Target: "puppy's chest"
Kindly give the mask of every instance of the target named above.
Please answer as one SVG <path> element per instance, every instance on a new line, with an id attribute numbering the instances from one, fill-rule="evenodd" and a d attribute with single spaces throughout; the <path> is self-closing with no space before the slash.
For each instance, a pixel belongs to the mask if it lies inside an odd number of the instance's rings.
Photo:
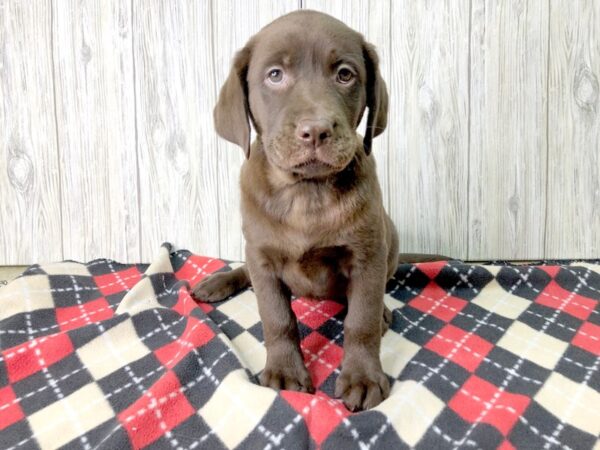
<path id="1" fill-rule="evenodd" d="M 283 281 L 290 289 L 294 295 L 318 298 L 334 298 L 344 296 L 348 279 L 350 275 L 352 263 L 352 252 L 347 246 L 330 246 L 326 247 L 311 248 L 296 258 L 286 255 L 281 259 L 280 274 Z"/>
<path id="2" fill-rule="evenodd" d="M 331 229 L 336 229 L 347 223 L 350 218 L 352 211 L 356 209 L 354 196 L 345 196 L 341 197 L 332 192 L 324 192 L 316 189 L 303 192 L 293 192 L 286 193 L 280 197 L 280 208 L 282 221 L 292 228 L 304 230 L 310 232 L 314 228 L 324 231 Z"/>

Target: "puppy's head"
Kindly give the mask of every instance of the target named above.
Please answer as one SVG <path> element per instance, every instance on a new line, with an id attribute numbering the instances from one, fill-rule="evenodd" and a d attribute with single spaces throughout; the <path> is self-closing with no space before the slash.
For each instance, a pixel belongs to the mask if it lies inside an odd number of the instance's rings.
<path id="1" fill-rule="evenodd" d="M 373 138 L 384 131 L 387 121 L 387 90 L 379 72 L 377 55 L 373 47 L 364 40 L 363 36 L 328 15 L 312 11 L 296 11 L 274 21 L 250 39 L 247 45 L 236 54 L 230 74 L 222 88 L 214 113 L 217 132 L 224 138 L 241 146 L 249 158 L 250 150 L 250 120 L 261 139 L 268 161 L 280 169 L 304 178 L 324 177 L 343 170 L 362 148 L 369 155 Z M 362 143 L 356 138 L 356 130 L 367 107 L 367 129 Z"/>

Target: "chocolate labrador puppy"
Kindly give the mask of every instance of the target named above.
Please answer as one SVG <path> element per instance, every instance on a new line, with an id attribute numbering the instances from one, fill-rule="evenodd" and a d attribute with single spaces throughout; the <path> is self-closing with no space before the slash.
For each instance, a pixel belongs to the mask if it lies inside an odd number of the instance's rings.
<path id="1" fill-rule="evenodd" d="M 267 352 L 266 366 L 260 377 L 261 385 L 310 392 L 314 390 L 300 350 L 297 321 L 290 305 L 291 295 L 325 299 L 347 299 L 348 309 L 344 324 L 344 357 L 335 392 L 351 411 L 377 406 L 389 393 L 389 382 L 382 369 L 379 356 L 381 336 L 392 317 L 383 302 L 386 281 L 394 274 L 398 261 L 398 235 L 384 208 L 371 151 L 372 140 L 386 129 L 388 97 L 385 83 L 379 73 L 377 52 L 361 35 L 334 18 L 318 12 L 303 10 L 285 15 L 263 28 L 236 54 L 230 74 L 222 88 L 214 113 L 216 129 L 220 136 L 242 147 L 247 158 L 241 169 L 241 199 L 247 263 L 243 267 L 209 277 L 194 287 L 193 296 L 203 301 L 219 301 L 251 283 L 257 296 Z M 367 109 L 367 127 L 364 139 L 355 132 Z M 250 145 L 250 122 L 254 126 L 258 138 Z"/>

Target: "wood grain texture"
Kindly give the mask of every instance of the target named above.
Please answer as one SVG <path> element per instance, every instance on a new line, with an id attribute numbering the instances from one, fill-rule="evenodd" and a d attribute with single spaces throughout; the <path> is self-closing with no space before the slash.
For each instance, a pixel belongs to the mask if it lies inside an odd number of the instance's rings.
<path id="1" fill-rule="evenodd" d="M 390 55 L 390 3 L 373 0 L 304 0 L 305 9 L 311 9 L 330 14 L 364 35 L 367 41 L 375 46 L 380 60 L 380 71 L 390 90 L 390 81 L 392 62 Z M 374 140 L 372 155 L 375 157 L 379 182 L 382 189 L 384 205 L 389 212 L 389 184 L 388 163 L 389 153 L 394 150 L 390 149 L 389 133 L 385 132 Z M 359 131 L 363 136 L 366 126 L 366 113 L 359 127 Z M 395 125 L 392 120 L 389 126 Z"/>
<path id="2" fill-rule="evenodd" d="M 470 140 L 469 205 L 469 259 L 479 259 L 492 257 L 510 259 L 543 257 L 546 197 L 547 117 L 548 2 L 544 0 L 526 0 L 499 2 L 492 0 L 473 0 L 471 41 Z"/>
<path id="3" fill-rule="evenodd" d="M 216 94 L 227 77 L 235 52 L 243 47 L 249 38 L 274 19 L 298 8 L 299 4 L 298 0 L 261 0 L 257 2 L 250 2 L 246 0 L 212 0 L 212 10 L 213 36 L 212 41 L 214 74 L 213 79 L 213 89 Z M 218 174 L 216 187 L 218 198 L 218 215 L 210 218 L 219 221 L 219 254 L 223 258 L 234 260 L 244 260 L 244 241 L 241 230 L 239 178 L 240 169 L 244 159 L 243 150 L 219 137 L 216 148 L 206 150 L 215 152 L 217 160 Z M 216 136 L 211 118 L 208 124 L 211 134 Z M 211 114 L 214 104 L 209 107 Z"/>
<path id="4" fill-rule="evenodd" d="M 0 265 L 69 258 L 84 260 L 102 256 L 132 262 L 151 259 L 160 243 L 167 240 L 198 253 L 236 260 L 244 258 L 238 180 L 243 152 L 216 136 L 211 113 L 236 50 L 270 20 L 300 7 L 328 12 L 364 34 L 377 48 L 390 96 L 389 129 L 373 143 L 385 204 L 400 232 L 402 251 L 443 253 L 468 259 L 520 259 L 600 256 L 600 2 L 593 0 L 468 0 L 184 0 L 173 2 L 155 0 L 0 0 Z"/>
<path id="5" fill-rule="evenodd" d="M 136 73 L 135 85 L 137 102 L 137 120 L 139 158 L 142 259 L 149 260 L 162 242 L 168 241 L 196 252 L 208 255 L 219 255 L 218 162 L 216 149 L 217 139 L 212 122 L 212 109 L 216 99 L 216 88 L 212 66 L 213 29 L 211 19 L 211 3 L 207 1 L 193 2 L 172 2 L 137 0 L 133 2 L 134 18 L 134 49 Z"/>
<path id="6" fill-rule="evenodd" d="M 28 2 L 14 0 L 3 0 L 0 4 L 0 244 L 0 263 L 5 264 L 22 264 L 62 259 L 60 180 L 55 125 L 54 98 L 52 77 L 51 26 L 52 19 L 50 1 L 38 1 L 33 9 Z"/>
<path id="7" fill-rule="evenodd" d="M 441 253 L 460 258 L 466 256 L 467 226 L 468 100 L 469 3 L 465 2 L 443 1 L 417 1 L 391 1 L 391 58 L 392 64 L 390 85 L 391 99 L 388 129 L 390 150 L 388 165 L 391 216 L 399 231 L 401 252 Z"/>
<path id="8" fill-rule="evenodd" d="M 547 211 L 545 256 L 554 258 L 569 257 L 599 257 L 600 253 L 600 103 L 599 99 L 600 57 L 600 2 L 593 0 L 579 0 L 570 2 L 552 1 L 550 10 L 549 83 L 549 136 Z"/>
<path id="9" fill-rule="evenodd" d="M 87 260 L 104 257 L 136 262 L 140 256 L 137 174 L 131 21 L 131 6 L 129 0 L 103 0 L 83 2 L 77 0 L 61 1 L 53 3 L 53 43 L 58 138 L 62 180 L 62 205 L 64 253 L 66 259 Z"/>

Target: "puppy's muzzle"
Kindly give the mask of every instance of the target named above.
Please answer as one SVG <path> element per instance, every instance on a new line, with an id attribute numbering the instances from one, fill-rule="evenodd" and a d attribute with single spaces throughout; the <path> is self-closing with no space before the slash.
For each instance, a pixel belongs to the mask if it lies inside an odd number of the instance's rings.
<path id="1" fill-rule="evenodd" d="M 301 144 L 315 151 L 319 147 L 326 145 L 331 141 L 334 132 L 335 124 L 329 120 L 323 119 L 303 119 L 298 122 L 296 129 L 296 137 Z"/>

